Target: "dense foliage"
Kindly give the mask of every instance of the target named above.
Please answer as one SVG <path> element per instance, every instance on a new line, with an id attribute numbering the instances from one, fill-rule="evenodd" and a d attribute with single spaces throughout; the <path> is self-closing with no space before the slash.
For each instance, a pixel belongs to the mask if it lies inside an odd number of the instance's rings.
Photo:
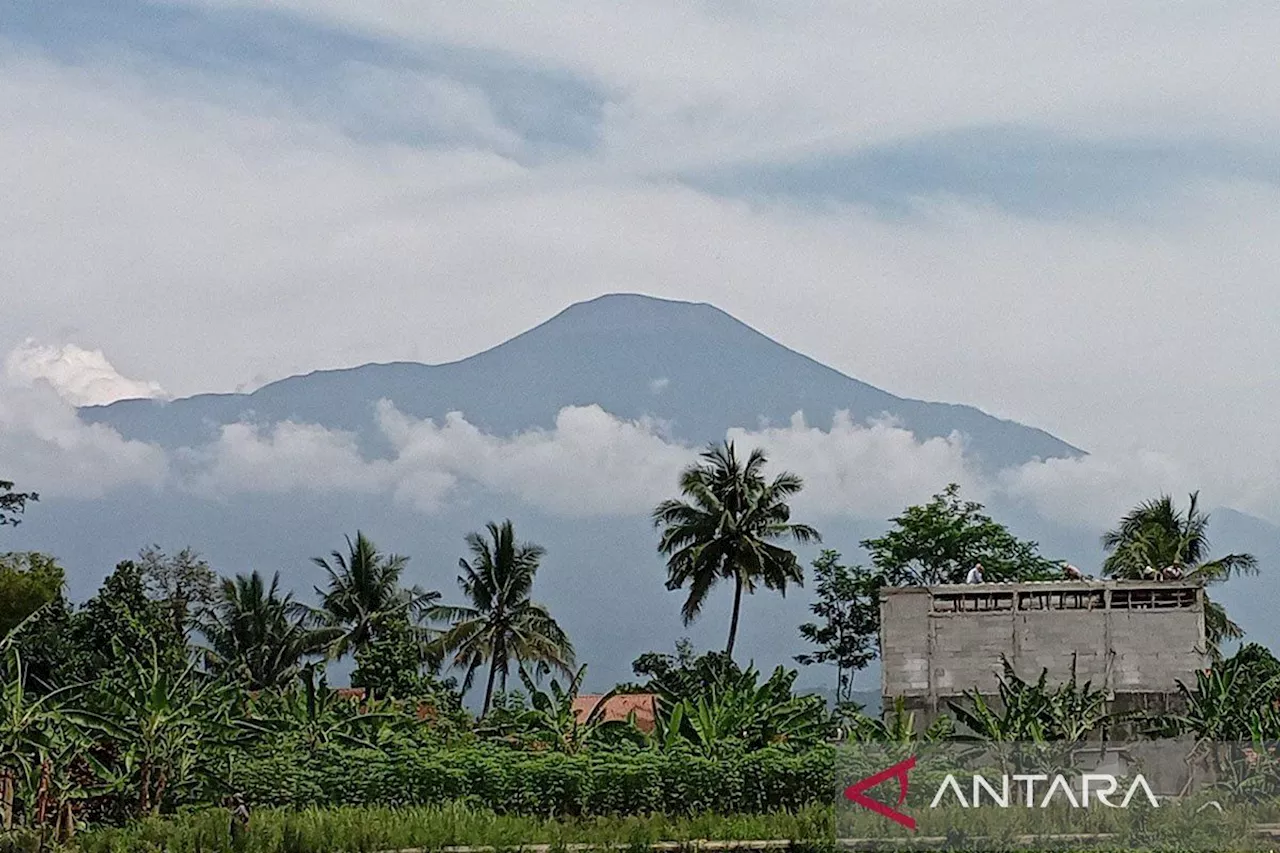
<path id="1" fill-rule="evenodd" d="M 256 571 L 223 579 L 192 549 L 169 556 L 155 546 L 117 565 L 92 598 L 75 608 L 64 598 L 62 569 L 46 554 L 0 555 L 0 826 L 34 834 L 38 844 L 73 839 L 79 827 L 146 823 L 186 808 L 353 807 L 409 807 L 543 818 L 793 812 L 831 801 L 835 780 L 851 776 L 833 743 L 862 740 L 899 749 L 950 738 L 995 742 L 1065 743 L 1108 733 L 1121 721 L 1158 736 L 1255 743 L 1251 762 L 1274 759 L 1264 744 L 1280 739 L 1280 663 L 1265 649 L 1249 644 L 1181 686 L 1182 705 L 1176 713 L 1117 719 L 1097 685 L 1022 679 L 1006 662 L 997 697 L 971 692 L 923 731 L 901 701 L 877 719 L 846 702 L 850 675 L 875 658 L 879 616 L 876 597 L 882 584 L 955 582 L 978 560 L 993 579 L 1054 577 L 1062 570 L 949 488 L 925 506 L 907 508 L 884 537 L 867 541 L 872 567 L 845 566 L 835 551 L 824 551 L 813 564 L 818 595 L 801 634 L 818 648 L 798 661 L 836 666 L 837 706 L 795 692 L 796 671 L 779 667 L 767 675 L 735 661 L 732 651 L 741 594 L 762 586 L 781 591 L 804 578 L 798 559 L 774 540 L 815 541 L 815 530 L 791 523 L 786 499 L 801 487 L 789 473 L 766 480 L 758 451 L 742 463 L 731 444 L 709 450 L 680 480 L 686 501 L 667 501 L 655 511 L 672 587 L 690 586 L 683 614 L 693 616 L 719 580 L 735 584 L 735 611 L 727 650 L 699 654 L 684 640 L 673 654 L 645 653 L 632 666 L 640 681 L 584 703 L 585 666 L 575 666 L 575 649 L 548 609 L 532 598 L 543 548 L 517 539 L 509 520 L 468 536 L 458 582 L 466 603 L 446 606 L 440 593 L 401 585 L 406 558 L 384 553 L 362 533 L 318 564 L 328 577 L 311 607 Z M 1211 581 L 1256 568 L 1248 554 L 1208 560 L 1204 517 L 1194 497 L 1186 514 L 1165 498 L 1136 507 L 1108 537 L 1108 571 L 1126 578 L 1155 559 Z M 606 703 L 620 693 L 644 693 L 652 717 L 609 717 Z M 332 689 L 324 675 L 328 661 L 353 656 L 352 690 Z M 486 684 L 478 717 L 463 709 L 462 696 L 481 672 Z"/>
<path id="2" fill-rule="evenodd" d="M 881 537 L 864 540 L 861 545 L 870 555 L 873 566 L 886 584 L 898 586 L 963 583 L 970 569 L 980 562 L 987 581 L 1033 580 L 1062 577 L 1062 564 L 1040 556 L 1037 543 L 1018 539 L 1004 526 L 985 514 L 980 503 L 960 499 L 958 485 L 952 484 L 924 505 L 912 506 L 891 520 L 892 528 Z"/>
<path id="3" fill-rule="evenodd" d="M 1241 574 L 1257 574 L 1257 561 L 1251 554 L 1227 554 L 1210 560 L 1207 530 L 1210 517 L 1198 508 L 1198 493 L 1191 493 L 1187 512 L 1180 510 L 1168 495 L 1144 502 L 1123 517 L 1118 527 L 1103 534 L 1102 544 L 1109 553 L 1102 569 L 1111 577 L 1133 579 L 1153 578 L 1164 572 L 1214 585 Z M 1221 641 L 1239 639 L 1244 635 L 1242 629 L 1230 619 L 1220 604 L 1208 600 L 1206 607 L 1206 632 L 1211 654 L 1219 657 Z"/>

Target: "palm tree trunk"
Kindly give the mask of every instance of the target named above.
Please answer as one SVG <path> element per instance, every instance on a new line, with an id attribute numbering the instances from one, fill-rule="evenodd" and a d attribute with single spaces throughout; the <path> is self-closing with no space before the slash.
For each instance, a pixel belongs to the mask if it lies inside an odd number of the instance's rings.
<path id="1" fill-rule="evenodd" d="M 732 658 L 739 622 L 743 586 L 741 576 L 735 573 L 735 587 L 734 602 L 729 635 L 725 653 L 728 657 Z"/>
<path id="2" fill-rule="evenodd" d="M 491 659 L 481 716 L 486 716 L 491 704 L 495 681 L 497 661 L 497 656 L 495 653 Z"/>

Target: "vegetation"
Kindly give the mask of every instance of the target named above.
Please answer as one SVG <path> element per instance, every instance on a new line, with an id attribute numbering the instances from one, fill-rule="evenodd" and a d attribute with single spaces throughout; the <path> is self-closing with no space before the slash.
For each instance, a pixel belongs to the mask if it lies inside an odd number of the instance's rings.
<path id="1" fill-rule="evenodd" d="M 798 543 L 820 542 L 818 531 L 807 525 L 792 523 L 788 500 L 803 488 L 800 477 L 784 471 L 768 482 L 762 472 L 767 460 L 762 450 L 754 449 L 743 464 L 732 441 L 705 450 L 701 463 L 689 467 L 681 474 L 680 489 L 686 500 L 671 499 L 660 503 L 653 513 L 654 525 L 662 530 L 659 551 L 668 557 L 668 590 L 690 588 L 681 612 L 686 625 L 698 616 L 711 589 L 721 580 L 733 582 L 735 596 L 725 654 L 732 656 L 739 623 L 743 593 L 754 593 L 758 585 L 785 594 L 788 584 L 803 585 L 803 569 L 794 554 L 773 543 L 787 537 Z"/>
<path id="2" fill-rule="evenodd" d="M 1122 518 L 1118 527 L 1104 534 L 1101 540 L 1109 555 L 1102 568 L 1111 577 L 1133 579 L 1151 577 L 1170 568 L 1183 577 L 1213 585 L 1242 574 L 1257 574 L 1257 560 L 1250 554 L 1229 554 L 1213 559 L 1209 558 L 1210 544 L 1207 537 L 1209 515 L 1198 509 L 1198 493 L 1191 493 L 1186 513 L 1176 507 L 1171 497 L 1166 495 L 1142 503 Z M 1222 641 L 1240 639 L 1243 635 L 1242 629 L 1228 617 L 1220 604 L 1209 601 L 1206 607 L 1206 632 L 1211 654 L 1218 658 Z"/>
<path id="3" fill-rule="evenodd" d="M 19 524 L 28 502 L 37 502 L 40 497 L 34 492 L 26 493 L 14 491 L 16 485 L 10 481 L 0 480 L 0 526 L 11 526 Z"/>
<path id="4" fill-rule="evenodd" d="M 207 665 L 213 673 L 227 676 L 252 691 L 268 690 L 286 686 L 298 676 L 304 658 L 318 653 L 341 636 L 341 629 L 314 630 L 306 626 L 300 617 L 291 593 L 281 593 L 279 589 L 279 573 L 274 574 L 269 585 L 265 584 L 261 575 L 255 571 L 250 574 L 222 580 L 217 600 L 209 607 L 200 624 L 201 631 L 208 642 Z"/>
<path id="5" fill-rule="evenodd" d="M 463 689 L 471 687 L 476 672 L 488 662 L 488 674 L 481 714 L 487 713 L 491 703 L 497 676 L 505 690 L 512 660 L 522 664 L 530 662 L 543 669 L 569 673 L 574 661 L 574 649 L 568 637 L 544 606 L 531 600 L 530 594 L 544 550 L 535 544 L 516 542 L 511 522 L 507 520 L 500 525 L 490 522 L 487 526 L 488 540 L 477 533 L 468 534 L 466 541 L 473 555 L 472 563 L 460 558 L 459 585 L 471 606 L 436 608 L 435 615 L 452 620 L 453 626 L 442 639 L 442 648 L 453 657 L 455 665 L 465 670 Z"/>
<path id="6" fill-rule="evenodd" d="M 879 604 L 877 595 L 883 579 L 861 566 L 848 567 L 840 563 L 840 554 L 833 550 L 825 550 L 813 563 L 815 581 L 815 600 L 810 609 L 823 622 L 802 624 L 799 628 L 801 637 L 819 646 L 818 651 L 797 656 L 796 661 L 802 665 L 833 664 L 836 668 L 836 704 L 849 702 L 855 673 L 868 665 L 878 655 Z"/>
<path id="7" fill-rule="evenodd" d="M 693 619 L 713 585 L 733 581 L 736 601 L 726 650 L 699 654 L 683 639 L 672 654 L 645 652 L 632 665 L 638 680 L 585 704 L 573 644 L 533 592 L 544 549 L 518 540 L 509 520 L 468 535 L 458 581 L 465 603 L 444 604 L 441 594 L 403 585 L 407 558 L 384 553 L 362 533 L 319 565 L 329 577 L 312 608 L 257 571 L 222 579 L 190 548 L 170 557 L 155 546 L 116 566 L 93 598 L 75 608 L 64 598 L 62 569 L 47 554 L 0 555 L 0 850 L 63 844 L 86 850 L 362 850 L 458 843 L 640 843 L 708 838 L 786 838 L 827 850 L 838 820 L 829 804 L 838 779 L 859 778 L 836 743 L 872 744 L 902 755 L 931 743 L 1068 745 L 1130 723 L 1151 736 L 1249 744 L 1245 761 L 1206 749 L 1226 802 L 1256 810 L 1279 805 L 1280 763 L 1270 745 L 1280 738 L 1280 660 L 1251 644 L 1180 686 L 1183 702 L 1178 712 L 1117 717 L 1100 686 L 1021 678 L 1006 661 L 996 698 L 971 692 L 923 731 L 901 700 L 880 719 L 848 703 L 852 675 L 875 658 L 878 632 L 877 594 L 882 584 L 956 582 L 979 560 L 992 578 L 1056 577 L 1062 570 L 949 488 L 923 506 L 907 508 L 883 537 L 866 541 L 872 566 L 846 566 L 833 550 L 816 558 L 814 619 L 799 630 L 817 649 L 797 662 L 835 666 L 837 704 L 795 692 L 796 671 L 780 667 L 767 674 L 733 659 L 742 595 L 763 586 L 781 592 L 804 579 L 799 561 L 776 541 L 817 541 L 817 531 L 791 522 L 788 501 L 801 486 L 790 473 L 766 480 L 758 450 L 741 463 L 732 443 L 708 450 L 680 479 L 685 500 L 664 502 L 654 513 L 671 589 L 689 587 L 682 614 Z M 1186 514 L 1165 498 L 1141 504 L 1108 534 L 1108 574 L 1144 577 L 1146 565 L 1181 565 L 1187 575 L 1215 582 L 1257 567 L 1247 554 L 1209 560 L 1205 517 L 1193 497 Z M 653 720 L 606 714 L 611 698 L 626 692 L 652 695 Z M 324 673 L 330 661 L 354 657 L 353 690 L 332 690 Z M 482 672 L 485 686 L 478 716 L 465 711 L 461 698 Z"/>
<path id="8" fill-rule="evenodd" d="M 970 569 L 980 562 L 987 581 L 1024 581 L 1062 577 L 1062 564 L 1040 556 L 1036 542 L 1018 540 L 1006 527 L 984 514 L 982 504 L 960 499 L 958 485 L 952 484 L 924 505 L 908 507 L 902 514 L 891 520 L 892 528 L 881 537 L 865 540 L 860 545 L 870 553 L 872 563 L 883 583 L 896 586 L 962 583 Z"/>

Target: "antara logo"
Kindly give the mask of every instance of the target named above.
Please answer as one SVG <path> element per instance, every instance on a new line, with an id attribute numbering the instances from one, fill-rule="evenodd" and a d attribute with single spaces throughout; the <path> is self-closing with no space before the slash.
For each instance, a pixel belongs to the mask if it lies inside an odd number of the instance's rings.
<path id="1" fill-rule="evenodd" d="M 1089 808 L 1092 799 L 1104 806 L 1112 808 L 1127 808 L 1137 793 L 1141 792 L 1152 807 L 1160 807 L 1157 798 L 1143 776 L 1136 773 L 1119 804 L 1111 800 L 1120 790 L 1120 782 L 1114 775 L 1084 773 L 1079 778 L 1079 795 L 1066 776 L 1059 774 L 1015 774 L 998 777 L 998 786 L 986 777 L 978 774 L 971 775 L 968 799 L 955 774 L 947 774 L 928 807 L 937 808 L 948 801 L 947 794 L 964 809 L 989 805 L 1001 808 L 1010 808 L 1012 790 L 1021 786 L 1024 806 L 1046 808 L 1058 796 L 1074 808 Z M 899 809 L 905 801 L 908 791 L 909 772 L 917 763 L 913 756 L 847 787 L 844 792 L 845 798 L 911 830 L 916 828 L 916 819 Z M 870 797 L 866 792 L 895 777 L 900 785 L 894 808 Z M 1037 796 L 1037 783 L 1048 783 L 1041 798 Z"/>

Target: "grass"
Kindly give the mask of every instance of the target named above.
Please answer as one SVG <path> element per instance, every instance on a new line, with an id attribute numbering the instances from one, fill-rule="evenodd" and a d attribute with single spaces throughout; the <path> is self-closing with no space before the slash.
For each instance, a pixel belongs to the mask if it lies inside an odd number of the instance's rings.
<path id="1" fill-rule="evenodd" d="M 1210 851 L 1275 849 L 1276 841 L 1252 835 L 1254 825 L 1276 821 L 1276 807 L 1236 806 L 1221 814 L 1194 800 L 1148 809 L 1111 810 L 1062 808 L 965 811 L 957 806 L 917 811 L 918 829 L 910 835 L 865 810 L 816 806 L 797 811 L 754 815 L 638 816 L 540 818 L 505 815 L 457 804 L 442 807 L 261 809 L 252 813 L 250 831 L 233 843 L 229 813 L 221 809 L 203 809 L 165 818 L 150 819 L 119 828 L 104 827 L 81 830 L 72 849 L 76 853 L 360 853 L 413 849 L 435 851 L 454 846 L 486 847 L 501 851 L 546 844 L 553 852 L 574 845 L 639 851 L 662 841 L 693 850 L 696 841 L 786 841 L 793 852 L 824 853 L 854 849 L 900 850 L 927 849 L 1007 851 L 1051 850 Z M 0 853 L 22 853 L 39 850 L 39 838 L 27 835 L 0 835 Z M 1108 834 L 1108 839 L 1047 840 L 1048 834 Z M 851 847 L 835 839 L 883 839 L 882 843 Z M 1027 835 L 1044 839 L 1030 844 Z"/>
<path id="2" fill-rule="evenodd" d="M 737 840 L 782 839 L 796 842 L 796 849 L 829 849 L 833 831 L 830 807 L 815 807 L 795 813 L 671 817 L 662 815 L 549 819 L 503 815 L 459 805 L 436 808 L 343 808 L 254 811 L 250 831 L 238 845 L 231 841 L 229 813 L 221 809 L 207 809 L 170 818 L 141 821 L 124 828 L 100 828 L 80 832 L 73 849 L 87 853 L 132 853 L 151 850 L 172 853 L 349 853 L 411 849 L 437 850 L 451 846 L 487 846 L 507 851 L 533 844 L 548 844 L 554 849 L 573 844 L 643 848 L 658 842 L 686 843 L 697 840 Z"/>

